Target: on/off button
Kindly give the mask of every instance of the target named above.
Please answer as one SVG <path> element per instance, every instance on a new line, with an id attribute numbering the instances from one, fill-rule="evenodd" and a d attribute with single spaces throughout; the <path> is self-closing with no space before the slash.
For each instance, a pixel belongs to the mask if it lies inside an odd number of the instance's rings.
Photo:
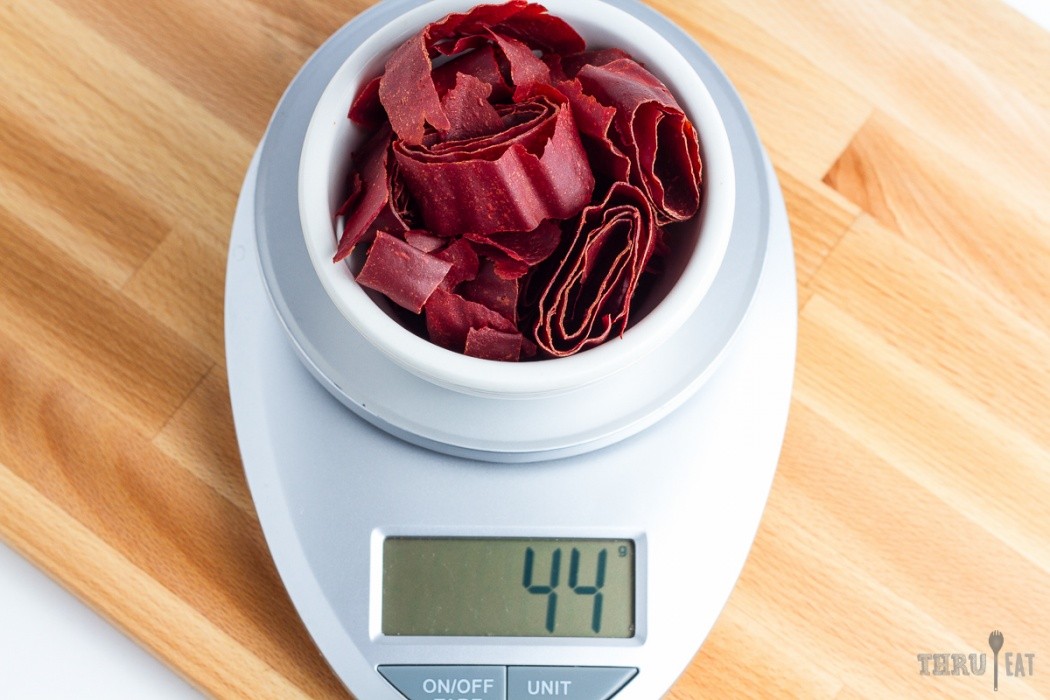
<path id="1" fill-rule="evenodd" d="M 409 700 L 506 700 L 506 668 L 502 666 L 429 666 L 387 665 L 378 667 L 378 671 Z"/>
<path id="2" fill-rule="evenodd" d="M 508 671 L 508 700 L 608 700 L 618 693 L 637 673 L 636 668 L 606 667 L 576 667 L 560 666 L 510 667 Z"/>

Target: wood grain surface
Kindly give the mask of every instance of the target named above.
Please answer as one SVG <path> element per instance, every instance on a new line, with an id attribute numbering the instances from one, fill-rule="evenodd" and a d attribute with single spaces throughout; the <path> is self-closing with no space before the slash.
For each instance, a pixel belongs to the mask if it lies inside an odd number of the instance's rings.
<path id="1" fill-rule="evenodd" d="M 668 698 L 785 697 L 823 698 L 990 697 L 992 676 L 951 675 L 952 654 L 988 654 L 988 632 L 1002 630 L 1014 665 L 1000 672 L 1000 695 L 1012 698 L 1050 697 L 1050 35 L 994 0 L 652 0 L 653 5 L 686 28 L 727 71 L 751 111 L 780 176 L 792 221 L 800 295 L 798 371 L 783 455 L 762 526 L 737 588 L 702 650 Z M 327 36 L 370 3 L 354 0 L 0 0 L 0 536 L 210 695 L 226 698 L 346 697 L 293 611 L 268 555 L 244 480 L 232 428 L 223 352 L 223 276 L 232 215 L 243 174 L 279 96 L 300 65 Z"/>

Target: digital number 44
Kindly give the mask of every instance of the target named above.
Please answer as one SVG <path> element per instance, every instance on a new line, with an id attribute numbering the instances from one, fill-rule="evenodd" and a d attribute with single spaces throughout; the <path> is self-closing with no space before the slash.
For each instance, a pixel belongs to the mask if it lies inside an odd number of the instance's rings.
<path id="1" fill-rule="evenodd" d="M 524 555 L 523 586 L 529 594 L 547 596 L 545 627 L 548 633 L 553 633 L 556 627 L 557 621 L 558 590 L 561 576 L 562 548 L 557 548 L 552 552 L 547 583 L 536 583 L 535 568 L 536 554 L 532 547 L 527 547 Z M 601 549 L 598 553 L 594 580 L 592 585 L 586 585 L 580 581 L 580 570 L 581 554 L 578 548 L 573 547 L 571 552 L 567 585 L 573 593 L 580 596 L 592 596 L 591 630 L 596 634 L 600 632 L 601 628 L 603 596 L 602 589 L 604 585 L 607 560 L 607 549 Z M 625 548 L 621 547 L 621 557 L 626 556 Z"/>

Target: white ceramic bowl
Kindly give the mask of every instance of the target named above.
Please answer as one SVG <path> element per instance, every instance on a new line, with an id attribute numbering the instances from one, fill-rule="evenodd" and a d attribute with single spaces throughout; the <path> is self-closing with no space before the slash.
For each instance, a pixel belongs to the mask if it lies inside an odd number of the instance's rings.
<path id="1" fill-rule="evenodd" d="M 512 363 L 472 358 L 442 348 L 406 329 L 393 316 L 388 303 L 356 284 L 349 265 L 332 263 L 338 239 L 334 214 L 342 202 L 351 153 L 367 136 L 347 119 L 348 104 L 366 82 L 381 72 L 391 51 L 427 24 L 453 12 L 463 12 L 480 3 L 469 0 L 434 0 L 410 11 L 377 30 L 350 55 L 335 74 L 319 100 L 306 134 L 299 172 L 299 200 L 303 231 L 312 263 L 331 300 L 354 328 L 398 365 L 433 383 L 469 394 L 507 398 L 522 398 L 562 393 L 609 376 L 643 358 L 673 335 L 698 306 L 721 265 L 732 227 L 735 198 L 735 181 L 731 149 L 722 119 L 707 89 L 688 63 L 669 42 L 642 21 L 600 0 L 547 0 L 541 3 L 553 14 L 567 21 L 585 38 L 589 48 L 614 47 L 625 49 L 667 84 L 699 132 L 703 165 L 702 211 L 692 220 L 679 225 L 671 237 L 672 253 L 665 258 L 666 269 L 644 305 L 632 310 L 630 327 L 621 336 L 569 357 Z"/>

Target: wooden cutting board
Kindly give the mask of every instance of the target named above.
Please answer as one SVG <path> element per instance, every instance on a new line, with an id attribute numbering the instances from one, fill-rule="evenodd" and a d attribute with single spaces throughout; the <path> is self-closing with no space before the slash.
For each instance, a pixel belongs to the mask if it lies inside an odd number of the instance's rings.
<path id="1" fill-rule="evenodd" d="M 743 95 L 780 175 L 792 223 L 800 293 L 798 366 L 786 443 L 765 518 L 739 584 L 701 652 L 668 697 L 676 700 L 735 697 L 988 697 L 992 687 L 988 633 L 1004 632 L 999 691 L 1008 698 L 1050 697 L 1050 36 L 994 0 L 652 1 L 686 29 L 718 60 Z M 244 481 L 231 422 L 223 349 L 223 274 L 233 208 L 249 158 L 285 85 L 320 42 L 369 3 L 360 0 L 0 0 L 0 536 L 209 694 L 225 698 L 345 697 L 293 611 L 270 560 Z M 955 661 L 987 653 L 984 675 L 963 675 Z"/>

